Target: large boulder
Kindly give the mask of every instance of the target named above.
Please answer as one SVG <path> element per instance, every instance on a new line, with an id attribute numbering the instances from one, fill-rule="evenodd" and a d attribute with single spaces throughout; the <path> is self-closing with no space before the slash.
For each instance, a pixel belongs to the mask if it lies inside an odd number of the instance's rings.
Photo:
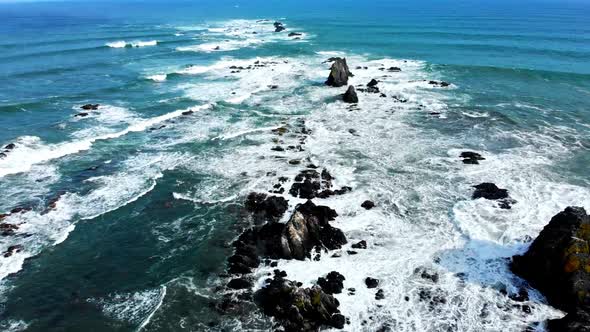
<path id="1" fill-rule="evenodd" d="M 336 87 L 340 87 L 344 86 L 348 84 L 348 78 L 353 76 L 349 69 L 345 58 L 333 58 L 333 60 L 329 76 L 325 84 L 331 86 Z"/>
<path id="2" fill-rule="evenodd" d="M 546 296 L 550 304 L 569 313 L 565 318 L 550 323 L 551 331 L 586 331 L 579 326 L 590 326 L 589 312 L 590 300 L 590 218 L 582 207 L 569 207 L 552 218 L 550 222 L 541 232 L 524 255 L 520 256 L 514 256 L 511 265 L 512 271 L 526 280 Z"/>
<path id="3" fill-rule="evenodd" d="M 508 190 L 499 188 L 495 184 L 491 183 L 481 183 L 481 184 L 474 186 L 475 190 L 472 196 L 473 199 L 483 198 L 491 200 L 495 200 L 504 199 L 508 198 Z"/>
<path id="4" fill-rule="evenodd" d="M 229 259 L 229 273 L 249 273 L 251 268 L 257 267 L 260 262 L 260 257 L 279 259 L 291 259 L 304 260 L 311 257 L 312 249 L 317 248 L 331 250 L 338 249 L 347 243 L 346 238 L 341 230 L 331 226 L 328 222 L 335 219 L 338 213 L 326 206 L 317 206 L 308 200 L 305 204 L 298 205 L 287 223 L 270 222 L 262 226 L 249 229 L 242 233 L 234 243 L 237 252 Z"/>
<path id="5" fill-rule="evenodd" d="M 359 101 L 357 94 L 355 90 L 354 86 L 350 85 L 347 90 L 343 95 L 342 97 L 344 102 L 349 103 L 358 103 Z"/>
<path id="6" fill-rule="evenodd" d="M 285 279 L 286 275 L 284 271 L 275 270 L 274 277 L 266 280 L 266 285 L 254 294 L 254 302 L 268 315 L 274 317 L 287 332 L 303 331 L 304 332 L 318 331 L 321 327 L 330 327 L 343 328 L 343 317 L 338 311 L 339 304 L 338 300 L 331 295 L 325 293 L 320 287 L 316 286 L 309 288 L 302 288 L 298 287 L 296 282 Z"/>

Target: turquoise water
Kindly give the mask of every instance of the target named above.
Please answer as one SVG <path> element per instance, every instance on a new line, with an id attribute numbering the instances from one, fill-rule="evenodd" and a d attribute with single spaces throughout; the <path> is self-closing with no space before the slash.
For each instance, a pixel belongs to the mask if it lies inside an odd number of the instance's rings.
<path id="1" fill-rule="evenodd" d="M 524 284 L 508 271 L 506 258 L 523 250 L 555 213 L 572 204 L 590 208 L 590 102 L 590 5 L 583 2 L 480 3 L 476 1 L 387 2 L 333 1 L 314 2 L 200 1 L 196 3 L 68 3 L 0 4 L 0 145 L 16 144 L 0 161 L 0 214 L 22 206 L 33 210 L 9 215 L 3 222 L 19 225 L 16 234 L 0 237 L 0 253 L 19 243 L 23 251 L 0 259 L 0 328 L 15 331 L 183 331 L 270 329 L 270 321 L 255 311 L 222 316 L 210 305 L 223 294 L 225 259 L 232 253 L 230 243 L 250 222 L 241 202 L 250 191 L 269 191 L 280 175 L 293 176 L 301 169 L 288 163 L 292 159 L 306 159 L 331 171 L 338 185 L 351 185 L 353 193 L 320 201 L 339 211 L 335 226 L 344 230 L 351 243 L 365 238 L 370 250 L 337 259 L 324 258 L 319 262 L 278 262 L 291 278 L 308 285 L 333 269 L 346 276 L 345 287 L 356 287 L 357 295 L 338 294 L 343 314 L 351 319 L 348 331 L 374 331 L 386 324 L 394 331 L 520 331 L 533 323 L 561 316 L 531 289 L 531 314 L 523 313 L 500 289 L 516 290 Z M 324 86 L 330 56 L 346 56 L 355 76 L 351 84 L 365 84 L 376 77 L 388 98 L 359 93 L 359 108 L 352 111 L 336 97 L 344 90 Z M 303 151 L 273 152 L 273 128 L 296 123 L 301 118 L 312 132 Z M 471 200 L 472 185 L 488 181 L 508 190 L 517 203 L 509 210 L 499 209 L 494 201 Z M 380 278 L 387 300 L 379 304 L 362 283 L 367 275 Z M 457 155 L 466 150 L 479 151 L 487 159 L 479 165 L 463 165 Z M 413 273 L 418 267 L 428 267 L 441 275 L 438 284 L 429 284 Z M 446 298 L 435 309 L 419 300 L 421 288 Z M 84 117 L 76 116 L 88 102 L 102 105 Z M 359 206 L 366 199 L 373 199 L 379 208 L 367 212 Z M 230 66 L 253 66 L 257 60 L 268 66 L 236 72 Z M 274 34 L 273 21 L 281 20 L 289 30 Z M 452 82 L 448 89 L 431 86 L 429 79 Z M 285 135 L 284 145 L 296 144 L 297 136 Z M 399 74 L 378 70 L 393 66 L 403 68 Z M 300 40 L 286 35 L 292 31 L 304 33 Z M 268 268 L 262 267 L 256 274 L 262 281 Z M 300 201 L 285 194 L 292 207 Z M 391 96 L 409 100 L 397 103 Z"/>

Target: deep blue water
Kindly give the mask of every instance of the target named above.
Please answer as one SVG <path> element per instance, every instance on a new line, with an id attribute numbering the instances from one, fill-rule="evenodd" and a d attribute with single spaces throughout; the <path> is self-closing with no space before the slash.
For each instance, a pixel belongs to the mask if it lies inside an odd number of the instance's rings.
<path id="1" fill-rule="evenodd" d="M 23 251 L 0 259 L 0 328 L 17 331 L 182 331 L 270 329 L 269 320 L 254 310 L 240 315 L 221 315 L 210 305 L 222 295 L 225 260 L 231 253 L 230 243 L 250 221 L 241 204 L 249 191 L 269 191 L 279 175 L 294 176 L 299 169 L 286 161 L 303 158 L 330 170 L 340 184 L 353 186 L 353 193 L 323 202 L 339 211 L 336 223 L 350 239 L 366 239 L 371 249 L 358 255 L 312 262 L 279 262 L 292 278 L 308 284 L 334 269 L 348 277 L 345 286 L 358 289 L 356 296 L 338 295 L 343 314 L 350 318 L 349 331 L 374 331 L 386 324 L 394 331 L 519 331 L 536 322 L 560 315 L 531 289 L 531 315 L 514 308 L 499 289 L 513 291 L 524 284 L 507 270 L 506 258 L 525 249 L 528 237 L 535 237 L 552 216 L 570 204 L 590 208 L 590 19 L 590 3 L 582 1 L 495 1 L 372 1 L 204 1 L 188 2 L 71 2 L 0 4 L 0 145 L 15 144 L 0 160 L 0 214 L 21 206 L 33 210 L 9 215 L 3 222 L 20 226 L 15 234 L 0 237 L 0 253 L 19 243 Z M 336 98 L 342 91 L 322 86 L 330 66 L 323 61 L 332 56 L 347 56 L 357 85 L 377 77 L 388 98 L 361 93 L 359 109 L 351 111 Z M 270 129 L 303 119 L 312 132 L 304 151 L 271 152 L 273 144 L 295 144 L 296 136 L 275 137 Z M 508 190 L 517 202 L 511 210 L 499 210 L 493 201 L 471 200 L 472 185 L 489 180 Z M 361 282 L 367 274 L 381 278 L 387 303 L 377 303 Z M 417 292 L 425 287 L 449 299 L 434 310 L 420 301 Z M 426 285 L 412 272 L 423 265 L 439 272 L 441 283 Z M 477 166 L 461 164 L 457 154 L 465 150 L 479 151 L 487 159 Z M 255 61 L 268 62 L 269 66 L 237 72 L 229 67 L 254 65 Z M 376 210 L 364 211 L 359 204 L 369 197 L 379 205 Z M 273 33 L 272 21 L 284 22 L 287 32 Z M 431 86 L 428 80 L 444 80 L 453 84 L 447 88 Z M 98 110 L 85 112 L 79 107 L 89 103 L 101 104 Z M 400 74 L 378 69 L 401 66 Z M 300 40 L 286 35 L 292 31 L 304 33 Z M 263 267 L 257 275 L 262 281 L 267 271 Z M 299 201 L 285 194 L 292 207 Z"/>

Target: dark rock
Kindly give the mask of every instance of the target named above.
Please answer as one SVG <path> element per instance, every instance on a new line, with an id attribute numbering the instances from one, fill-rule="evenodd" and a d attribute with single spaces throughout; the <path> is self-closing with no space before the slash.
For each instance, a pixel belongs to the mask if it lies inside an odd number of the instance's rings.
<path id="1" fill-rule="evenodd" d="M 388 68 L 388 71 L 391 72 L 400 72 L 401 70 L 401 68 L 397 67 L 392 67 Z"/>
<path id="2" fill-rule="evenodd" d="M 343 282 L 346 278 L 336 271 L 331 271 L 325 278 L 323 277 L 318 278 L 317 284 L 321 287 L 324 292 L 328 294 L 337 294 L 341 293 L 344 287 Z"/>
<path id="3" fill-rule="evenodd" d="M 248 280 L 244 278 L 235 278 L 237 279 L 232 279 L 227 285 L 228 288 L 238 290 L 243 289 L 247 289 L 251 287 L 251 282 Z"/>
<path id="4" fill-rule="evenodd" d="M 355 90 L 354 86 L 350 85 L 347 90 L 343 95 L 342 97 L 344 102 L 349 103 L 358 103 L 359 101 L 357 94 Z"/>
<path id="5" fill-rule="evenodd" d="M 484 183 L 474 186 L 475 190 L 472 196 L 473 199 L 484 198 L 490 200 L 495 200 L 504 199 L 508 198 L 508 192 L 506 189 L 502 189 L 498 188 L 495 184 L 491 183 Z"/>
<path id="6" fill-rule="evenodd" d="M 414 274 L 419 276 L 423 279 L 429 280 L 433 282 L 433 283 L 437 283 L 439 281 L 439 277 L 438 273 L 435 272 L 423 267 L 422 267 L 415 269 Z"/>
<path id="7" fill-rule="evenodd" d="M 588 311 L 590 303 L 590 218 L 582 207 L 569 207 L 552 218 L 550 222 L 541 232 L 524 255 L 520 256 L 514 256 L 511 265 L 512 271 L 526 280 L 546 296 L 550 304 L 569 313 L 567 317 L 552 325 L 575 326 L 583 319 L 585 325 L 590 326 Z M 566 329 L 554 331 L 579 331 Z"/>
<path id="8" fill-rule="evenodd" d="M 367 87 L 375 87 L 378 83 L 378 81 L 374 79 L 372 79 L 367 85 Z"/>
<path id="9" fill-rule="evenodd" d="M 331 68 L 329 76 L 325 84 L 331 86 L 335 87 L 339 87 L 344 86 L 348 84 L 348 79 L 352 74 L 349 69 L 345 58 L 334 58 Z"/>
<path id="10" fill-rule="evenodd" d="M 367 244 L 365 240 L 363 240 L 357 243 L 352 245 L 352 248 L 355 249 L 367 249 Z"/>
<path id="11" fill-rule="evenodd" d="M 75 117 L 85 117 L 89 115 L 89 113 L 83 112 L 76 114 Z"/>
<path id="12" fill-rule="evenodd" d="M 375 204 L 371 201 L 368 200 L 364 201 L 361 205 L 361 207 L 366 208 L 364 209 L 369 210 L 375 207 Z"/>
<path id="13" fill-rule="evenodd" d="M 5 153 L 1 152 L 0 153 L 0 158 L 5 158 L 7 155 Z"/>
<path id="14" fill-rule="evenodd" d="M 555 320 L 551 320 L 547 323 L 549 332 L 590 332 L 590 314 L 588 310 L 582 309 L 578 309 L 569 313 L 564 317 L 560 319 Z"/>
<path id="15" fill-rule="evenodd" d="M 462 162 L 465 164 L 479 164 L 480 159 L 481 160 L 486 160 L 478 153 L 469 151 L 465 151 L 460 154 L 460 158 L 463 158 Z"/>
<path id="16" fill-rule="evenodd" d="M 286 279 L 279 271 L 275 271 L 274 277 L 268 281 L 268 284 L 254 294 L 254 302 L 268 315 L 274 317 L 287 332 L 302 331 L 310 332 L 319 330 L 322 327 L 332 327 L 341 328 L 342 324 L 342 318 L 338 311 L 339 303 L 332 295 L 327 294 L 319 287 L 315 286 L 311 288 L 300 288 L 297 283 Z"/>
<path id="17" fill-rule="evenodd" d="M 283 147 L 279 146 L 275 146 L 270 149 L 273 151 L 281 152 L 286 150 Z"/>
<path id="18" fill-rule="evenodd" d="M 357 255 L 358 253 L 357 251 L 349 250 L 347 252 L 348 255 Z"/>
<path id="19" fill-rule="evenodd" d="M 13 143 L 10 143 L 3 148 L 6 150 L 11 150 L 15 148 L 17 146 Z"/>
<path id="20" fill-rule="evenodd" d="M 16 225 L 15 224 L 1 223 L 0 226 L 0 234 L 3 236 L 7 236 L 12 235 L 16 232 L 15 231 L 19 229 L 20 228 Z M 0 218 L 0 219 L 4 219 L 2 218 Z"/>
<path id="21" fill-rule="evenodd" d="M 24 248 L 22 245 L 12 245 L 7 248 L 6 252 L 4 252 L 3 257 L 7 258 L 8 257 L 12 256 L 15 253 L 21 252 Z"/>
<path id="22" fill-rule="evenodd" d="M 378 279 L 370 278 L 372 277 L 368 277 L 365 279 L 365 283 L 367 287 L 367 288 L 372 289 L 370 288 L 375 288 L 379 285 L 379 281 Z"/>
<path id="23" fill-rule="evenodd" d="M 220 50 L 220 46 L 216 46 L 213 50 Z"/>
<path id="24" fill-rule="evenodd" d="M 292 32 L 287 35 L 290 37 L 302 36 L 302 33 Z"/>
<path id="25" fill-rule="evenodd" d="M 190 115 L 194 113 L 192 110 L 190 110 L 182 112 L 182 115 Z"/>
<path id="26" fill-rule="evenodd" d="M 245 205 L 248 210 L 255 213 L 260 214 L 270 219 L 280 219 L 287 210 L 288 208 L 288 201 L 282 197 L 276 196 L 267 196 L 266 194 L 256 193 L 253 192 L 249 194 L 246 200 Z"/>
<path id="27" fill-rule="evenodd" d="M 345 325 L 346 321 L 346 317 L 341 314 L 337 313 L 332 316 L 331 323 L 332 327 L 339 329 L 343 329 Z"/>
<path id="28" fill-rule="evenodd" d="M 428 82 L 430 85 L 441 87 L 446 87 L 450 86 L 450 83 L 443 81 L 432 81 L 432 80 Z"/>
<path id="29" fill-rule="evenodd" d="M 283 26 L 283 23 L 279 22 L 274 22 L 273 24 L 275 28 L 275 32 L 281 32 L 287 29 Z"/>
<path id="30" fill-rule="evenodd" d="M 98 110 L 99 106 L 101 105 L 99 104 L 86 104 L 82 106 L 81 105 L 81 109 L 86 110 Z"/>
<path id="31" fill-rule="evenodd" d="M 236 254 L 252 257 L 265 257 L 275 259 L 294 259 L 303 260 L 311 257 L 311 252 L 314 247 L 324 248 L 328 250 L 340 249 L 346 243 L 346 239 L 342 231 L 331 226 L 329 222 L 337 216 L 335 211 L 325 206 L 317 206 L 308 200 L 305 204 L 299 204 L 290 219 L 286 224 L 273 222 L 244 231 L 234 244 L 236 248 Z M 230 262 L 230 273 L 246 273 L 244 267 L 249 267 L 239 262 Z M 236 265 L 235 269 L 231 268 Z"/>
<path id="32" fill-rule="evenodd" d="M 376 294 L 375 297 L 376 300 L 381 300 L 385 299 L 385 295 L 383 290 L 381 289 L 379 289 Z"/>

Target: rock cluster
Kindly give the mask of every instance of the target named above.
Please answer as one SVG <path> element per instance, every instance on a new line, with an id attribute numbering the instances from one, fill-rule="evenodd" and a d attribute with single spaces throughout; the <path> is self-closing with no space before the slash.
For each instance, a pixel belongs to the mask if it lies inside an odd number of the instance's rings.
<path id="1" fill-rule="evenodd" d="M 328 327 L 343 328 L 346 320 L 344 316 L 340 314 L 338 308 L 340 303 L 333 296 L 324 292 L 318 285 L 310 288 L 300 288 L 296 282 L 285 279 L 286 275 L 283 271 L 275 270 L 273 279 L 267 279 L 264 287 L 257 291 L 254 295 L 254 301 L 261 307 L 265 314 L 273 317 L 278 320 L 285 331 L 290 332 L 297 332 L 301 331 L 306 332 L 318 331 L 322 327 Z"/>

